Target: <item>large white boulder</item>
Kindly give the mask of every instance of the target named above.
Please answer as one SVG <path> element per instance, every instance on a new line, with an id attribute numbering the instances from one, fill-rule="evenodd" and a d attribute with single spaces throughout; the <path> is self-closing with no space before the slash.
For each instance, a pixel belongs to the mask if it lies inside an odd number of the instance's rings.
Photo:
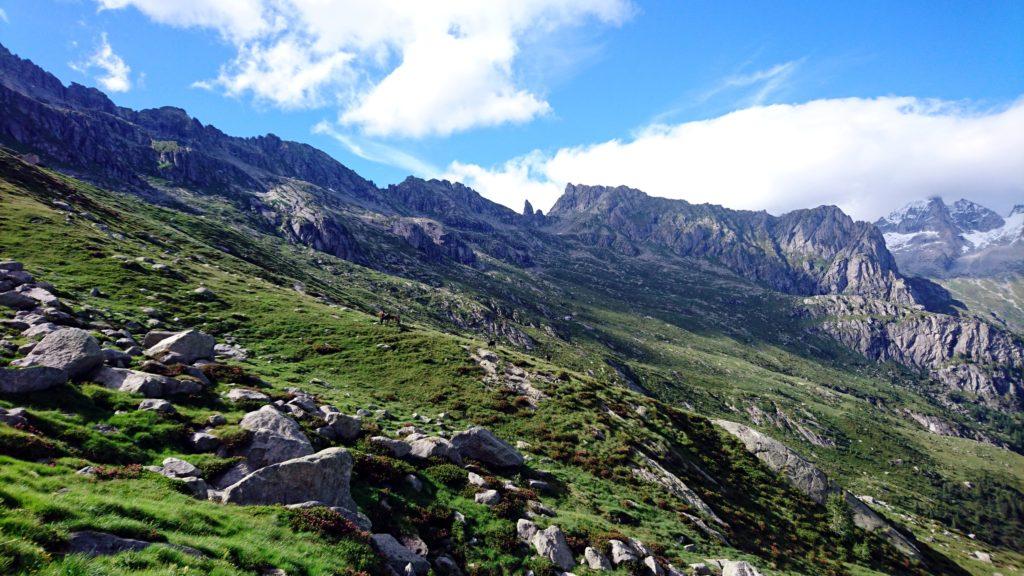
<path id="1" fill-rule="evenodd" d="M 64 328 L 46 335 L 25 358 L 12 362 L 12 365 L 21 367 L 44 366 L 61 369 L 67 372 L 68 377 L 76 380 L 85 378 L 103 363 L 104 357 L 99 344 L 94 337 L 84 330 L 76 328 Z"/>
<path id="2" fill-rule="evenodd" d="M 204 359 L 212 360 L 215 356 L 214 348 L 216 341 L 212 336 L 193 330 L 176 333 L 158 342 L 146 351 L 146 355 L 166 363 L 175 362 L 185 364 L 191 364 L 197 360 Z"/>
<path id="3" fill-rule="evenodd" d="M 250 474 L 225 489 L 222 498 L 223 502 L 247 505 L 295 504 L 311 501 L 321 502 L 330 507 L 339 507 L 354 511 L 358 509 L 350 493 L 350 482 L 353 460 L 346 448 L 334 447 L 315 453 L 264 467 Z"/>
<path id="4" fill-rule="evenodd" d="M 451 442 L 458 450 L 462 457 L 474 459 L 487 465 L 503 468 L 520 467 L 524 462 L 524 457 L 513 447 L 493 434 L 490 430 L 479 426 L 475 426 L 453 436 Z"/>

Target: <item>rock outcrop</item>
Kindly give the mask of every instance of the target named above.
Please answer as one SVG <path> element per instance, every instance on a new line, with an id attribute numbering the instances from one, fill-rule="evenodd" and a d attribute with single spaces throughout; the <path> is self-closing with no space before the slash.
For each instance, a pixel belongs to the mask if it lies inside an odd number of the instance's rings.
<path id="1" fill-rule="evenodd" d="M 886 537 L 891 544 L 909 557 L 920 559 L 922 555 L 913 542 L 897 531 L 862 501 L 829 479 L 824 472 L 777 440 L 741 424 L 723 420 L 713 420 L 716 424 L 738 439 L 750 453 L 754 455 L 771 470 L 785 477 L 792 486 L 819 504 L 825 504 L 831 494 L 840 494 L 850 508 L 855 525 L 867 531 L 877 531 Z"/>
<path id="2" fill-rule="evenodd" d="M 935 313 L 878 300 L 858 297 L 819 296 L 805 299 L 804 304 L 815 323 L 811 330 L 822 332 L 866 356 L 879 361 L 891 361 L 925 371 L 949 390 L 973 395 L 991 406 L 1017 411 L 1024 410 L 1024 343 L 1010 333 L 974 318 Z"/>

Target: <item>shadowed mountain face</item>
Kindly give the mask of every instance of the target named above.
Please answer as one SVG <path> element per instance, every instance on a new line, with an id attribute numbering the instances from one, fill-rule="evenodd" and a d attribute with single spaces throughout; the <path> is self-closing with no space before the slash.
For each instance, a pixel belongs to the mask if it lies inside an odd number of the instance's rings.
<path id="1" fill-rule="evenodd" d="M 903 277 L 878 227 L 853 220 L 834 205 L 798 210 L 779 216 L 654 197 L 627 187 L 569 185 L 547 216 L 527 205 L 522 214 L 490 201 L 460 183 L 414 178 L 381 189 L 316 148 L 272 136 L 233 138 L 173 107 L 138 111 L 117 107 L 100 91 L 73 84 L 66 88 L 54 76 L 0 47 L 0 143 L 36 156 L 44 164 L 111 188 L 131 192 L 149 201 L 194 213 L 209 214 L 212 199 L 231 205 L 240 225 L 386 272 L 435 282 L 455 278 L 489 294 L 491 310 L 466 319 L 458 313 L 448 314 L 458 327 L 479 326 L 520 346 L 532 342 L 517 321 L 517 308 L 527 306 L 549 316 L 551 304 L 540 295 L 526 300 L 493 283 L 486 275 L 507 264 L 545 279 L 565 269 L 583 255 L 599 259 L 602 249 L 656 266 L 678 266 L 700 261 L 716 274 L 727 273 L 787 295 L 849 297 L 854 309 L 816 306 L 809 309 L 823 324 L 818 330 L 874 359 L 892 360 L 929 372 L 950 390 L 968 390 L 995 406 L 1017 406 L 1018 388 L 1010 385 L 1021 367 L 959 369 L 916 361 L 922 357 L 954 362 L 937 349 L 952 346 L 974 358 L 995 358 L 992 341 L 1011 349 L 1008 357 L 1018 358 L 1013 338 L 972 339 L 956 320 L 926 324 L 943 328 L 917 333 L 926 323 L 884 332 L 835 321 L 835 316 L 869 314 L 874 301 L 915 311 L 955 312 L 947 291 L 925 279 Z M 983 234 L 994 234 L 1014 222 L 964 201 L 950 209 L 934 200 L 878 224 L 891 235 L 923 234 L 944 239 L 928 261 L 950 262 Z M 606 278 L 581 279 L 597 284 Z"/>

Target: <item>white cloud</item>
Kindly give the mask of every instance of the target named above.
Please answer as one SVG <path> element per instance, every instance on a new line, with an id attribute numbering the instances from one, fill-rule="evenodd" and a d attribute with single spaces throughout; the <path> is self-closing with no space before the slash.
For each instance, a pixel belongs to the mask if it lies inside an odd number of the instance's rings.
<path id="1" fill-rule="evenodd" d="M 9 19 L 7 14 L 5 10 L 1 8 L 0 9 L 0 21 L 7 23 L 9 22 Z"/>
<path id="2" fill-rule="evenodd" d="M 595 21 L 608 25 L 618 25 L 633 13 L 629 0 L 377 0 L 182 0 L 96 0 L 103 9 L 134 7 L 155 21 L 175 26 L 208 28 L 216 30 L 237 48 L 237 57 L 223 66 L 217 79 L 196 84 L 203 87 L 220 88 L 230 95 L 251 94 L 257 99 L 286 109 L 338 104 L 338 125 L 363 131 L 366 135 L 412 137 L 443 136 L 477 127 L 526 122 L 551 111 L 538 87 L 524 86 L 515 67 L 525 46 L 535 46 L 562 29 Z"/>
<path id="3" fill-rule="evenodd" d="M 84 74 L 89 74 L 96 70 L 99 74 L 94 77 L 105 89 L 111 92 L 128 92 L 132 86 L 130 75 L 131 69 L 121 57 L 114 52 L 108 40 L 107 33 L 102 33 L 99 49 L 83 62 L 69 64 L 72 68 Z"/>
<path id="4" fill-rule="evenodd" d="M 313 127 L 312 131 L 317 134 L 329 136 L 337 141 L 354 154 L 364 159 L 404 169 L 417 176 L 424 178 L 433 178 L 438 176 L 441 172 L 438 168 L 428 162 L 400 149 L 370 140 L 362 139 L 340 132 L 330 122 L 320 122 Z"/>
<path id="5" fill-rule="evenodd" d="M 121 9 L 133 5 L 156 22 L 181 27 L 205 27 L 215 29 L 227 38 L 240 42 L 254 38 L 271 30 L 273 22 L 263 0 L 96 0 L 101 10 Z"/>
<path id="6" fill-rule="evenodd" d="M 934 195 L 956 198 L 964 196 L 1002 211 L 1024 198 L 1024 99 L 1000 110 L 978 111 L 955 103 L 899 97 L 816 100 L 802 104 L 751 107 L 708 120 L 646 127 L 630 140 L 616 140 L 561 149 L 547 155 L 537 152 L 492 168 L 456 163 L 449 166 L 448 175 L 480 190 L 486 196 L 518 210 L 526 197 L 537 206 L 548 209 L 566 183 L 628 185 L 658 196 L 776 213 L 823 204 L 836 204 L 857 218 L 873 219 L 913 199 Z"/>

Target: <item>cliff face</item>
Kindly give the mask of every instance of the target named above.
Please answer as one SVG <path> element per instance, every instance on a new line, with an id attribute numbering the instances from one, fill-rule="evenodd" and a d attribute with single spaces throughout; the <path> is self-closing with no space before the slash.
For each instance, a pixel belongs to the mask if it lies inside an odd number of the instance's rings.
<path id="1" fill-rule="evenodd" d="M 829 206 L 796 211 L 777 217 L 761 212 L 737 211 L 711 205 L 693 205 L 684 201 L 654 198 L 632 188 L 570 185 L 548 215 L 556 232 L 577 236 L 599 245 L 634 254 L 647 250 L 667 250 L 676 255 L 709 258 L 744 276 L 760 281 L 777 290 L 795 294 L 855 294 L 908 304 L 917 303 L 913 291 L 899 273 L 880 233 L 870 224 L 854 221 L 837 208 Z"/>
<path id="2" fill-rule="evenodd" d="M 887 302 L 856 297 L 819 296 L 805 300 L 805 305 L 817 322 L 814 329 L 826 333 L 845 345 L 875 360 L 892 361 L 922 370 L 944 386 L 946 393 L 958 392 L 974 396 L 989 406 L 1016 411 L 1024 409 L 1024 344 L 1013 335 L 975 318 L 925 312 Z"/>

